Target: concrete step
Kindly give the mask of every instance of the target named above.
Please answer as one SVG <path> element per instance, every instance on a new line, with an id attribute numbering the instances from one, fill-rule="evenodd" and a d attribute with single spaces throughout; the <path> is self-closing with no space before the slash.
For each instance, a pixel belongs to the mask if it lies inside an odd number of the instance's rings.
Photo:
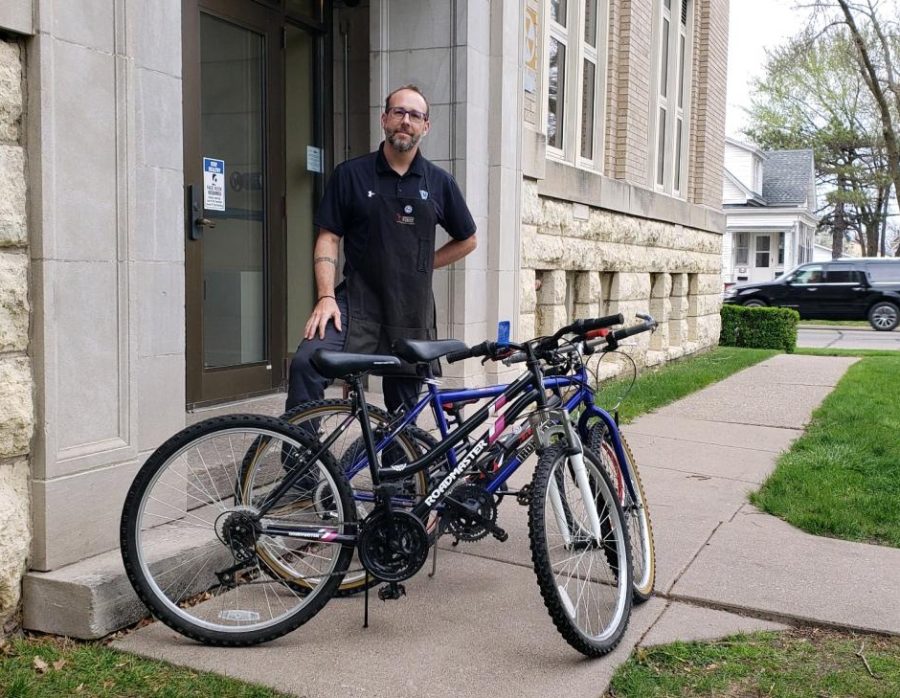
<path id="1" fill-rule="evenodd" d="M 23 583 L 24 629 L 83 639 L 97 639 L 136 622 L 148 614 L 127 579 L 119 550 L 113 550 L 50 572 L 27 572 Z"/>

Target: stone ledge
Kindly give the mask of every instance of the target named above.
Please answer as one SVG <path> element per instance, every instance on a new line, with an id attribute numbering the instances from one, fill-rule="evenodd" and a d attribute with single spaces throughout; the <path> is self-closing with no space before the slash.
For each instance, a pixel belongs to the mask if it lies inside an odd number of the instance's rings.
<path id="1" fill-rule="evenodd" d="M 98 639 L 137 621 L 148 613 L 137 597 L 126 576 L 119 551 L 114 550 L 47 573 L 28 571 L 23 582 L 23 625 L 25 629 L 83 639 Z"/>
<path id="2" fill-rule="evenodd" d="M 23 628 L 82 639 L 98 639 L 150 615 L 135 593 L 125 572 L 121 554 L 118 548 L 49 572 L 29 571 L 24 579 L 23 590 L 24 603 Z M 197 536 L 196 529 L 189 526 L 167 525 L 151 530 L 144 553 L 149 564 L 154 567 L 175 568 L 186 559 L 209 553 L 205 548 L 211 544 L 218 547 L 210 533 L 206 538 Z M 208 587 L 212 579 L 198 578 L 185 593 L 189 596 Z"/>

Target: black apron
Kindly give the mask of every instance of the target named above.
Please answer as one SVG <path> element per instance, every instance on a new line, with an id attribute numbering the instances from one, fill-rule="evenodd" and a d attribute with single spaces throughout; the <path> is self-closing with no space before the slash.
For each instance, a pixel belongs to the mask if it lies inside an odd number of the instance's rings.
<path id="1" fill-rule="evenodd" d="M 353 265 L 345 280 L 349 314 L 345 352 L 391 354 L 393 340 L 403 338 L 432 340 L 436 338 L 435 308 L 432 287 L 437 218 L 434 205 L 429 196 L 427 178 L 423 175 L 423 189 L 410 199 L 378 194 L 374 185 L 368 198 L 368 227 L 364 258 Z M 401 368 L 385 372 L 390 375 L 417 376 L 415 365 L 405 364 Z M 377 174 L 373 165 L 373 175 L 377 186 Z"/>

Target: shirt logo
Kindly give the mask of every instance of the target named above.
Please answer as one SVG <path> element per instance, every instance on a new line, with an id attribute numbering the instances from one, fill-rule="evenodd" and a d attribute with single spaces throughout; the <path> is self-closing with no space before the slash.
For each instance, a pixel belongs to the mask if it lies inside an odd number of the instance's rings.
<path id="1" fill-rule="evenodd" d="M 375 195 L 373 191 L 369 190 L 368 189 L 367 194 L 368 198 L 372 198 Z"/>
<path id="2" fill-rule="evenodd" d="M 397 212 L 395 221 L 397 224 L 408 225 L 415 225 L 415 217 L 410 215 L 403 215 Z"/>
<path id="3" fill-rule="evenodd" d="M 420 190 L 420 196 L 422 200 L 427 200 L 429 195 L 428 191 L 422 190 Z"/>
<path id="4" fill-rule="evenodd" d="M 410 205 L 406 205 L 404 208 L 404 212 L 407 214 L 411 214 L 413 211 L 413 207 Z"/>

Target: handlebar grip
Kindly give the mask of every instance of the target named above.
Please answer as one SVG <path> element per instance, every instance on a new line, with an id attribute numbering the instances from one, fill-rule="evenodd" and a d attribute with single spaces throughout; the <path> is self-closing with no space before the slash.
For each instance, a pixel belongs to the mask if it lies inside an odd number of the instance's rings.
<path id="1" fill-rule="evenodd" d="M 470 350 L 462 350 L 464 351 L 452 352 L 444 356 L 445 360 L 449 363 L 454 363 L 465 359 L 470 357 Z"/>
<path id="2" fill-rule="evenodd" d="M 624 339 L 650 330 L 656 327 L 656 323 L 642 323 L 642 324 L 631 326 L 610 333 L 616 342 Z"/>
<path id="3" fill-rule="evenodd" d="M 577 331 L 579 334 L 598 329 L 608 328 L 612 326 L 624 323 L 624 317 L 622 313 L 615 314 L 603 317 L 586 319 L 575 323 L 581 325 Z"/>
<path id="4" fill-rule="evenodd" d="M 511 365 L 515 363 L 520 363 L 525 361 L 527 357 L 525 353 L 521 351 L 518 351 L 503 359 L 502 358 L 502 363 L 507 366 Z"/>
<path id="5" fill-rule="evenodd" d="M 488 355 L 493 351 L 494 342 L 485 341 L 466 350 L 456 352 L 452 352 L 446 355 L 446 359 L 448 363 L 452 363 L 469 358 Z"/>

